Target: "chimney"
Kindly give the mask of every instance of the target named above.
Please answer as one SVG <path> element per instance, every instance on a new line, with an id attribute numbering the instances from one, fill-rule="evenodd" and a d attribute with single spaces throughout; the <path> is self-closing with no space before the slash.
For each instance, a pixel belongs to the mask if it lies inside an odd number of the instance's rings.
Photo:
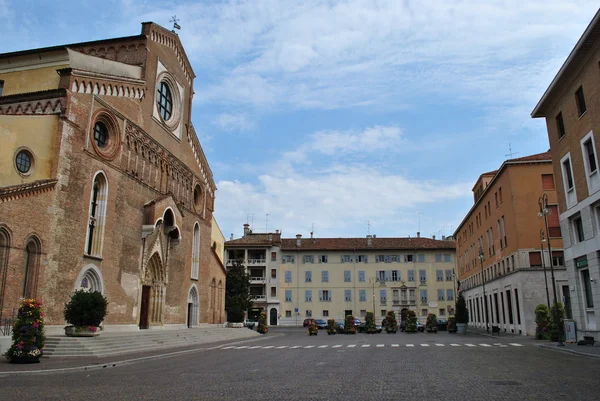
<path id="1" fill-rule="evenodd" d="M 420 232 L 417 232 L 417 238 L 420 238 Z"/>
<path id="2" fill-rule="evenodd" d="M 311 237 L 309 238 L 313 239 L 313 233 L 311 230 L 310 235 Z"/>
<path id="3" fill-rule="evenodd" d="M 371 247 L 372 246 L 372 242 L 373 236 L 371 235 L 367 235 L 367 246 Z"/>
<path id="4" fill-rule="evenodd" d="M 376 238 L 376 234 L 373 234 L 373 238 Z"/>
<path id="5" fill-rule="evenodd" d="M 442 240 L 445 240 L 446 238 L 443 234 L 442 236 Z"/>
<path id="6" fill-rule="evenodd" d="M 276 229 L 275 232 L 275 234 L 279 234 L 280 230 L 279 232 L 279 229 Z"/>
<path id="7" fill-rule="evenodd" d="M 300 247 L 301 245 L 301 240 L 302 236 L 301 234 L 297 234 L 296 237 L 296 243 L 297 247 Z"/>
<path id="8" fill-rule="evenodd" d="M 230 240 L 233 240 L 234 239 L 234 235 L 235 234 L 231 233 L 230 238 Z"/>
<path id="9" fill-rule="evenodd" d="M 249 224 L 247 223 L 243 225 L 244 227 L 244 236 L 248 235 L 250 233 Z"/>
<path id="10" fill-rule="evenodd" d="M 436 239 L 435 235 L 432 235 L 432 239 L 435 240 Z"/>

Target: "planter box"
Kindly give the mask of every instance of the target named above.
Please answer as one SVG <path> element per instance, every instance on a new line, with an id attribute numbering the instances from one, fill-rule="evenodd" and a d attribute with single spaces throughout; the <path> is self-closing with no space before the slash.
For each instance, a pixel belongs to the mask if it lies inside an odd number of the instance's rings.
<path id="1" fill-rule="evenodd" d="M 456 323 L 457 329 L 457 334 L 466 334 L 467 326 L 467 324 L 465 323 Z"/>
<path id="2" fill-rule="evenodd" d="M 85 328 L 78 328 L 74 326 L 69 326 L 65 327 L 65 335 L 71 337 L 92 337 L 99 336 L 101 332 L 99 328 L 98 329 L 97 327 L 95 331 Z"/>
<path id="3" fill-rule="evenodd" d="M 39 363 L 40 361 L 40 356 L 34 357 L 20 357 L 12 356 L 10 357 L 6 357 L 8 358 L 10 363 L 17 364 L 22 364 Z"/>
<path id="4" fill-rule="evenodd" d="M 229 322 L 228 324 L 227 322 L 227 327 L 232 328 L 244 328 L 243 323 L 235 323 Z"/>

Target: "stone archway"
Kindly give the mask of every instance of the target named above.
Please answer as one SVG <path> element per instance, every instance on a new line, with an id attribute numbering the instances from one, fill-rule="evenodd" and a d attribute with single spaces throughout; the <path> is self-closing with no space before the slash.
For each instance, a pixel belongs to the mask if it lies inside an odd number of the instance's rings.
<path id="1" fill-rule="evenodd" d="M 198 324 L 199 300 L 198 291 L 194 285 L 190 290 L 188 295 L 187 312 L 187 327 L 189 328 L 196 327 Z"/>
<path id="2" fill-rule="evenodd" d="M 158 253 L 156 251 L 149 260 L 146 267 L 142 290 L 142 296 L 140 308 L 140 321 L 139 325 L 140 329 L 146 329 L 152 326 L 161 326 L 163 321 L 163 313 L 165 294 L 165 274 L 162 261 Z"/>

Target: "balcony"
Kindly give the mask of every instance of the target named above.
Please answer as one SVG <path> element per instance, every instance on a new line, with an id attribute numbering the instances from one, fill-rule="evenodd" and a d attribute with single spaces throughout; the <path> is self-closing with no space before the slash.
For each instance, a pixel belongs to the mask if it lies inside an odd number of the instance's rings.
<path id="1" fill-rule="evenodd" d="M 266 259 L 262 258 L 258 259 L 248 259 L 247 262 L 248 265 L 257 265 L 262 264 L 262 265 L 266 264 Z"/>
<path id="2" fill-rule="evenodd" d="M 266 301 L 266 295 L 264 294 L 252 294 L 252 301 L 257 302 L 262 302 Z"/>
<path id="3" fill-rule="evenodd" d="M 423 299 L 422 297 L 421 301 L 421 305 L 426 305 L 428 304 L 428 300 L 427 299 Z"/>
<path id="4" fill-rule="evenodd" d="M 400 301 L 401 303 L 400 299 L 393 299 L 393 305 L 400 305 Z"/>
<path id="5" fill-rule="evenodd" d="M 266 280 L 266 278 L 264 277 L 252 277 L 251 275 L 250 280 L 250 284 L 265 284 Z"/>

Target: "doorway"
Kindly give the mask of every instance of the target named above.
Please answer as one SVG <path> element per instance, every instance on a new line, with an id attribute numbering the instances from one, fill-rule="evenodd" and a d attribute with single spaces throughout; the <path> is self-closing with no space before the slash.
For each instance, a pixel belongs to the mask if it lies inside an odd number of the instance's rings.
<path id="1" fill-rule="evenodd" d="M 268 323 L 272 326 L 276 326 L 277 324 L 277 309 L 275 308 L 271 308 L 270 311 L 270 323 Z"/>
<path id="2" fill-rule="evenodd" d="M 572 314 L 570 296 L 569 287 L 568 285 L 564 285 L 563 287 L 562 285 L 563 298 L 563 302 L 566 314 L 566 318 L 568 319 L 572 319 Z"/>
<path id="3" fill-rule="evenodd" d="M 139 329 L 148 329 L 149 325 L 148 319 L 149 311 L 149 302 L 151 286 L 142 286 L 142 296 L 140 308 L 140 316 Z"/>
<path id="4" fill-rule="evenodd" d="M 188 315 L 187 323 L 187 327 L 190 328 L 192 327 L 193 306 L 193 304 L 192 303 L 188 303 L 187 310 L 187 317 Z"/>

